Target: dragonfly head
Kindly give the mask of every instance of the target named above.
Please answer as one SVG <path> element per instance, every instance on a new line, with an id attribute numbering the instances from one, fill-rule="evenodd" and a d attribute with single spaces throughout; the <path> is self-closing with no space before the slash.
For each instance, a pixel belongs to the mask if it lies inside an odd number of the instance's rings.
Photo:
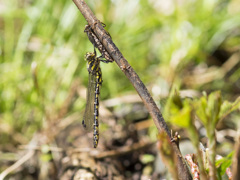
<path id="1" fill-rule="evenodd" d="M 91 61 L 95 60 L 96 56 L 95 53 L 89 52 L 85 55 L 85 60 L 89 62 L 90 61 Z"/>

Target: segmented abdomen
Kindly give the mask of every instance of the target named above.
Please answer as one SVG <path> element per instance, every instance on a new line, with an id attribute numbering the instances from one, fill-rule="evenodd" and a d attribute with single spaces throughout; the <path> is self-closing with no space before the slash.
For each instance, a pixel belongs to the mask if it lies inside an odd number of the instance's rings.
<path id="1" fill-rule="evenodd" d="M 102 75 L 100 66 L 100 62 L 99 58 L 96 57 L 95 53 L 87 53 L 86 56 L 86 60 L 88 61 L 89 81 L 87 105 L 85 111 L 84 118 L 82 122 L 84 128 L 88 130 L 93 127 L 93 142 L 94 148 L 96 148 L 98 144 L 99 138 L 99 99 L 100 89 L 102 82 Z M 94 85 L 93 83 L 94 80 Z"/>
<path id="2" fill-rule="evenodd" d="M 94 126 L 93 138 L 93 142 L 94 148 L 96 148 L 98 144 L 99 136 L 99 118 L 98 120 L 99 116 L 99 101 L 100 87 L 102 83 L 102 77 L 101 70 L 99 67 L 98 70 L 96 73 L 96 79 L 95 94 L 94 111 L 94 123 L 93 128 Z"/>

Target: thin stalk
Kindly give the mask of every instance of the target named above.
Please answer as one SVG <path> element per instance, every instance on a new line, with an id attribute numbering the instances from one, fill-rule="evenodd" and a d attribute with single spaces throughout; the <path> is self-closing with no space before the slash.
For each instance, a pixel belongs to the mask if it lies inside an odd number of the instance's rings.
<path id="1" fill-rule="evenodd" d="M 216 140 L 215 131 L 213 130 L 211 134 L 207 132 L 208 139 L 209 155 L 209 179 L 211 180 L 215 180 L 217 179 L 216 174 L 215 157 L 216 159 Z"/>

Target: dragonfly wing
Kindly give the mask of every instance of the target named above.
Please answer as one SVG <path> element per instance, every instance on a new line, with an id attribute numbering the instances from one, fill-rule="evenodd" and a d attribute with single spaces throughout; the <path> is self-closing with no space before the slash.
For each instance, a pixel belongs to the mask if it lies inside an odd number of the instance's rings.
<path id="1" fill-rule="evenodd" d="M 89 73 L 89 79 L 87 93 L 87 100 L 86 107 L 82 124 L 85 129 L 85 130 L 89 131 L 93 130 L 94 118 L 94 105 L 95 91 L 96 77 L 91 73 Z"/>

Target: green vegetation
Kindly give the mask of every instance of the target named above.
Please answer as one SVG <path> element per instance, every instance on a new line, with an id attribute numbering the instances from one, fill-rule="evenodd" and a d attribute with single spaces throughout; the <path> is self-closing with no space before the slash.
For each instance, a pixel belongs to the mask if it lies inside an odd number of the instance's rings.
<path id="1" fill-rule="evenodd" d="M 210 155 L 211 162 L 215 163 L 215 154 L 220 153 L 224 156 L 222 170 L 217 169 L 220 178 L 231 162 L 228 155 L 233 149 L 233 142 L 225 142 L 231 146 L 223 151 L 218 151 L 214 132 L 219 124 L 219 129 L 232 129 L 236 131 L 239 129 L 239 115 L 235 110 L 239 109 L 240 79 L 240 30 L 240 2 L 236 0 L 169 1 L 165 2 L 152 0 L 88 0 L 87 3 L 100 21 L 106 24 L 105 28 L 111 35 L 114 42 L 138 74 L 153 96 L 156 102 L 160 102 L 160 96 L 173 92 L 164 110 L 165 119 L 173 128 L 177 126 L 198 138 L 189 138 L 197 149 L 200 136 L 193 122 L 193 111 L 205 129 L 209 144 L 211 144 Z M 86 101 L 83 91 L 86 89 L 88 78 L 84 56 L 86 52 L 93 51 L 93 47 L 83 30 L 87 23 L 72 1 L 58 0 L 39 0 L 31 1 L 9 0 L 0 2 L 0 138 L 0 152 L 16 152 L 19 145 L 27 145 L 36 132 L 48 131 L 63 119 L 77 113 L 77 117 L 74 122 L 81 122 Z M 102 64 L 103 84 L 101 90 L 101 100 L 113 98 L 127 94 L 136 94 L 135 90 L 127 79 L 114 63 Z M 176 90 L 190 90 L 199 96 L 186 95 L 194 99 L 190 100 L 177 96 L 174 103 L 173 98 Z M 73 97 L 72 103 L 68 102 L 68 98 L 73 91 L 79 95 Z M 9 166 L 3 163 L 0 172 Z M 47 153 L 44 159 L 52 159 Z M 78 90 L 74 90 L 74 85 L 78 84 Z M 58 134 L 53 131 L 52 138 Z M 203 90 L 206 94 L 202 95 Z M 227 116 L 228 120 L 224 121 Z"/>

